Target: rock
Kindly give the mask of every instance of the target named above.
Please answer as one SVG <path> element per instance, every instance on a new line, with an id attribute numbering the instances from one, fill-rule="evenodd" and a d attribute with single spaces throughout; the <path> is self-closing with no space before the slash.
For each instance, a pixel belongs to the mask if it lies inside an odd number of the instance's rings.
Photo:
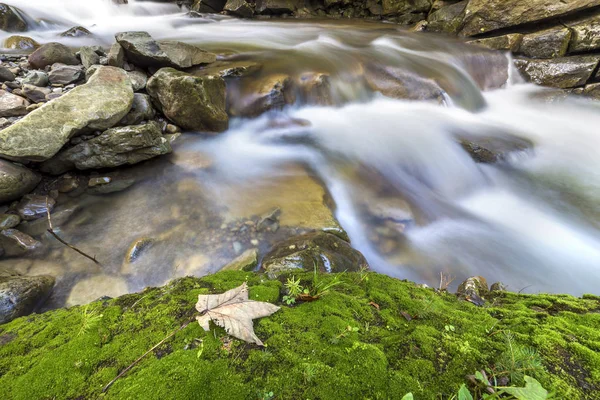
<path id="1" fill-rule="evenodd" d="M 26 22 L 22 15 L 22 12 L 18 9 L 4 3 L 0 3 L 0 30 L 8 32 L 22 32 L 27 31 L 28 27 Z"/>
<path id="2" fill-rule="evenodd" d="M 488 32 L 500 29 L 543 20 L 568 14 L 596 6 L 600 5 L 600 0 L 575 0 L 560 2 L 553 0 L 531 0 L 527 1 L 517 0 L 470 0 L 466 8 L 465 13 L 464 24 L 460 33 L 465 36 L 470 36 Z"/>
<path id="3" fill-rule="evenodd" d="M 83 67 L 78 65 L 78 66 L 59 64 L 53 64 L 51 70 L 49 74 L 49 80 L 51 84 L 59 84 L 66 85 L 77 82 L 81 80 L 85 77 L 85 73 Z"/>
<path id="4" fill-rule="evenodd" d="M 247 80 L 243 86 L 242 93 L 231 100 L 230 114 L 237 116 L 254 117 L 267 111 L 272 110 L 280 109 L 295 102 L 295 95 L 293 85 L 293 81 L 287 74 L 273 74 L 260 78 Z"/>
<path id="5" fill-rule="evenodd" d="M 525 139 L 511 135 L 484 136 L 476 135 L 469 135 L 463 134 L 458 137 L 463 150 L 467 151 L 474 161 L 481 163 L 494 163 L 505 160 L 510 153 L 529 150 L 533 148 L 533 143 Z"/>
<path id="6" fill-rule="evenodd" d="M 561 88 L 569 88 L 584 85 L 591 77 L 600 59 L 598 56 L 573 56 L 560 58 L 544 60 L 532 59 L 515 59 L 515 65 L 526 79 L 540 85 Z"/>
<path id="7" fill-rule="evenodd" d="M 113 126 L 117 123 L 127 114 L 131 107 L 133 99 L 133 91 L 125 71 L 112 67 L 100 67 L 90 79 L 87 84 L 79 86 L 41 108 L 37 109 L 16 123 L 0 132 L 0 156 L 7 158 L 22 160 L 39 161 L 47 160 L 58 152 L 75 134 L 87 131 L 104 130 Z"/>
<path id="8" fill-rule="evenodd" d="M 570 53 L 577 52 L 583 52 L 596 50 L 600 48 L 600 17 L 593 17 L 593 18 L 582 21 L 575 24 L 567 24 L 567 25 L 572 33 L 569 50 Z"/>
<path id="9" fill-rule="evenodd" d="M 198 65 L 211 63 L 216 61 L 216 55 L 212 53 L 203 50 L 197 47 L 183 42 L 173 41 L 159 41 L 158 44 L 162 50 L 166 53 L 171 63 L 171 66 L 178 68 L 187 68 Z"/>
<path id="10" fill-rule="evenodd" d="M 136 125 L 140 123 L 145 120 L 152 120 L 155 116 L 155 112 L 151 102 L 150 96 L 146 94 L 135 93 L 132 107 L 130 111 L 121 121 L 121 125 Z"/>
<path id="11" fill-rule="evenodd" d="M 223 9 L 227 0 L 195 0 L 194 4 L 192 7 L 192 11 L 203 13 L 220 13 Z"/>
<path id="12" fill-rule="evenodd" d="M 124 264 L 130 264 L 136 261 L 140 257 L 143 252 L 151 247 L 155 242 L 156 244 L 156 239 L 147 237 L 143 237 L 135 240 L 129 247 L 126 253 L 125 257 Z M 125 268 L 120 272 L 124 273 L 128 273 L 131 271 L 127 271 L 127 268 Z"/>
<path id="13" fill-rule="evenodd" d="M 19 229 L 24 233 L 33 237 L 40 237 L 48 232 L 48 223 L 47 218 L 43 218 L 39 218 L 35 220 L 22 222 L 19 226 Z M 51 214 L 52 223 L 54 229 L 59 228 L 67 222 L 79 208 L 75 206 L 56 211 L 55 209 Z"/>
<path id="14" fill-rule="evenodd" d="M 437 10 L 429 14 L 427 21 L 428 22 L 427 29 L 428 31 L 437 32 L 443 32 L 453 34 L 458 33 L 462 24 L 464 11 L 468 2 L 467 0 L 464 0 L 457 3 L 448 5 Z"/>
<path id="15" fill-rule="evenodd" d="M 443 100 L 444 93 L 440 86 L 433 80 L 422 77 L 410 71 L 394 67 L 384 67 L 372 64 L 365 67 L 365 78 L 370 88 L 374 91 L 380 92 L 384 96 L 397 99 L 416 100 L 433 100 L 439 102 Z"/>
<path id="16" fill-rule="evenodd" d="M 169 68 L 163 68 L 151 77 L 147 85 L 147 91 L 160 106 L 166 117 L 184 129 L 214 132 L 222 132 L 228 128 L 228 117 L 225 111 L 225 82 L 221 77 L 212 75 L 197 77 Z"/>
<path id="17" fill-rule="evenodd" d="M 77 26 L 71 28 L 64 32 L 59 35 L 62 37 L 77 37 L 88 36 L 92 34 L 89 30 L 81 26 Z"/>
<path id="18" fill-rule="evenodd" d="M 108 54 L 108 65 L 114 67 L 123 68 L 125 60 L 125 54 L 124 50 L 119 43 L 114 43 L 111 47 Z"/>
<path id="19" fill-rule="evenodd" d="M 469 278 L 459 285 L 457 292 L 458 296 L 479 306 L 483 305 L 485 301 L 484 298 L 489 292 L 488 286 L 486 281 L 484 277 L 478 276 Z"/>
<path id="20" fill-rule="evenodd" d="M 281 214 L 281 208 L 277 207 L 260 216 L 258 221 L 256 225 L 256 230 L 259 232 L 264 231 L 268 231 L 275 232 L 279 227 L 279 218 Z"/>
<path id="21" fill-rule="evenodd" d="M 504 86 L 508 80 L 509 76 L 509 61 L 505 54 L 499 52 L 482 49 L 460 52 L 456 54 L 457 58 L 461 60 L 463 67 L 471 77 L 481 90 L 487 90 L 496 89 Z"/>
<path id="22" fill-rule="evenodd" d="M 79 281 L 72 289 L 66 302 L 67 307 L 91 302 L 105 296 L 110 297 L 117 297 L 128 292 L 127 284 L 123 278 L 107 275 L 98 275 Z"/>
<path id="23" fill-rule="evenodd" d="M 490 286 L 490 292 L 503 292 L 507 291 L 507 286 L 500 282 L 496 282 Z"/>
<path id="24" fill-rule="evenodd" d="M 9 117 L 22 116 L 28 114 L 27 108 L 30 104 L 27 100 L 21 97 L 6 91 L 0 89 L 0 117 Z"/>
<path id="25" fill-rule="evenodd" d="M 231 77 L 242 77 L 256 73 L 262 68 L 262 65 L 252 61 L 243 61 L 217 61 L 207 66 L 196 67 L 189 70 L 187 72 L 196 76 L 200 76 L 217 75 L 224 78 Z"/>
<path id="26" fill-rule="evenodd" d="M 7 68 L 3 66 L 0 66 L 0 82 L 4 82 L 8 81 L 10 82 L 15 80 L 16 78 L 15 74 L 12 72 Z"/>
<path id="27" fill-rule="evenodd" d="M 525 35 L 519 48 L 518 53 L 531 58 L 553 58 L 565 56 L 568 50 L 571 37 L 571 30 L 567 28 L 560 29 L 549 29 Z"/>
<path id="28" fill-rule="evenodd" d="M 117 42 L 122 46 L 128 59 L 135 64 L 142 67 L 168 67 L 187 68 L 195 65 L 212 62 L 216 60 L 216 55 L 207 52 L 198 48 L 198 47 L 181 42 L 173 41 L 164 41 L 156 42 L 147 32 L 124 32 L 116 35 Z"/>
<path id="29" fill-rule="evenodd" d="M 54 278 L 50 276 L 32 276 L 28 277 L 22 276 L 0 276 L 0 324 L 5 324 L 18 317 L 27 315 L 34 311 L 36 307 L 45 301 L 51 292 L 55 282 Z"/>
<path id="30" fill-rule="evenodd" d="M 472 40 L 466 43 L 483 46 L 490 49 L 507 51 L 516 52 L 519 48 L 523 39 L 523 35 L 518 33 L 513 34 L 508 34 L 500 36 L 488 38 Z"/>
<path id="31" fill-rule="evenodd" d="M 596 83 L 594 84 L 586 85 L 584 89 L 582 94 L 587 97 L 597 100 L 600 100 L 600 83 Z"/>
<path id="32" fill-rule="evenodd" d="M 239 270 L 248 271 L 253 271 L 257 267 L 258 263 L 258 258 L 259 254 L 258 249 L 254 248 L 255 249 L 249 249 L 244 252 L 236 258 L 222 268 L 222 270 L 228 270 L 241 271 Z"/>
<path id="33" fill-rule="evenodd" d="M 48 85 L 49 81 L 48 75 L 44 72 L 40 71 L 30 71 L 25 77 L 22 82 L 24 84 L 28 84 L 40 87 L 45 87 Z"/>
<path id="34" fill-rule="evenodd" d="M 243 0 L 227 0 L 227 1 L 223 9 L 227 14 L 233 15 L 239 17 L 245 18 L 249 18 L 253 16 L 254 12 L 250 4 Z"/>
<path id="35" fill-rule="evenodd" d="M 272 250 L 266 255 L 262 262 L 262 268 L 268 273 L 272 275 L 291 270 L 300 269 L 311 271 L 316 267 L 318 271 L 329 272 L 358 271 L 369 267 L 363 255 L 358 251 L 352 248 L 349 243 L 332 234 L 321 231 L 317 231 L 294 237 L 276 244 Z"/>
<path id="36" fill-rule="evenodd" d="M 303 6 L 304 2 L 300 0 L 256 0 L 256 4 L 255 9 L 257 14 L 290 14 L 294 13 L 297 9 Z"/>
<path id="37" fill-rule="evenodd" d="M 89 46 L 85 46 L 80 49 L 79 53 L 81 61 L 85 69 L 89 69 L 92 65 L 100 63 L 100 56 L 95 52 L 94 48 Z"/>
<path id="38" fill-rule="evenodd" d="M 106 131 L 99 136 L 81 143 L 61 152 L 51 159 L 42 164 L 41 170 L 55 175 L 63 173 L 73 168 L 81 170 L 99 168 L 111 168 L 127 164 L 134 164 L 172 151 L 169 142 L 163 137 L 159 126 L 155 121 L 142 125 L 130 126 L 113 128 Z"/>
<path id="39" fill-rule="evenodd" d="M 21 218 L 17 215 L 13 214 L 0 214 L 0 230 L 10 229 L 16 227 L 21 222 Z"/>
<path id="40" fill-rule="evenodd" d="M 430 10 L 432 1 L 430 0 L 412 0 L 408 1 L 404 0 L 382 0 L 382 15 L 410 14 L 412 13 L 427 12 Z"/>
<path id="41" fill-rule="evenodd" d="M 132 71 L 128 71 L 127 73 L 132 85 L 132 87 L 134 91 L 139 91 L 145 89 L 148 80 L 147 76 L 145 72 L 140 70 L 136 70 Z"/>
<path id="42" fill-rule="evenodd" d="M 39 195 L 25 195 L 17 205 L 15 210 L 23 221 L 30 221 L 47 216 L 47 212 L 52 210 L 57 202 L 52 197 Z"/>
<path id="43" fill-rule="evenodd" d="M 122 191 L 127 189 L 135 184 L 136 180 L 132 178 L 124 178 L 116 176 L 110 176 L 108 177 L 101 177 L 110 181 L 101 184 L 95 183 L 97 184 L 92 185 L 91 179 L 87 192 L 93 194 L 106 194 L 118 192 Z"/>
<path id="44" fill-rule="evenodd" d="M 79 61 L 71 50 L 67 47 L 59 43 L 52 42 L 43 45 L 33 52 L 29 57 L 29 63 L 32 68 L 42 69 L 49 65 L 57 63 L 68 65 L 78 65 Z"/>
<path id="45" fill-rule="evenodd" d="M 51 89 L 44 87 L 40 87 L 32 85 L 26 84 L 23 87 L 23 94 L 31 101 L 35 103 L 46 102 L 47 100 L 47 96 L 52 93 Z"/>
<path id="46" fill-rule="evenodd" d="M 312 104 L 325 106 L 334 104 L 332 96 L 329 75 L 321 73 L 304 73 L 299 78 L 296 84 L 299 90 L 303 102 L 307 104 Z"/>
<path id="47" fill-rule="evenodd" d="M 41 243 L 29 236 L 15 229 L 5 229 L 0 232 L 0 248 L 3 248 L 5 256 L 19 256 L 31 251 L 33 251 L 42 246 Z"/>
<path id="48" fill-rule="evenodd" d="M 25 36 L 14 35 L 7 38 L 4 42 L 4 47 L 10 49 L 27 50 L 40 48 L 40 44 L 33 39 Z"/>
<path id="49" fill-rule="evenodd" d="M 31 191 L 37 186 L 41 179 L 41 177 L 36 173 L 20 165 L 4 160 L 0 160 L 0 203 L 9 202 L 20 198 Z"/>

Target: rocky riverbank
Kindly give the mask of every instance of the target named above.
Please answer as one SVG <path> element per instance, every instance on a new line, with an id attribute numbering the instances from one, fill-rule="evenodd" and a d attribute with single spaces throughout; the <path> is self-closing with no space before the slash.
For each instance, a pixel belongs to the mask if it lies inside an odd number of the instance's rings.
<path id="1" fill-rule="evenodd" d="M 258 398 L 401 398 L 411 391 L 417 400 L 453 396 L 464 383 L 472 393 L 481 393 L 495 386 L 523 386 L 523 375 L 533 376 L 548 390 L 570 399 L 594 399 L 600 387 L 600 335 L 596 327 L 600 324 L 600 298 L 592 296 L 525 295 L 500 291 L 485 292 L 486 306 L 480 307 L 449 294 L 367 271 L 318 276 L 323 283 L 338 282 L 327 293 L 312 301 L 287 305 L 283 300 L 288 274 L 273 280 L 258 273 L 227 271 L 201 278 L 183 278 L 161 288 L 149 288 L 140 293 L 98 301 L 86 306 L 59 310 L 17 319 L 0 327 L 0 395 L 6 399 L 57 398 L 112 398 L 143 399 L 176 398 L 225 399 Z M 102 395 L 102 388 L 141 355 L 195 315 L 194 305 L 199 294 L 221 293 L 237 286 L 247 281 L 251 299 L 281 305 L 281 310 L 271 316 L 254 321 L 254 330 L 266 346 L 262 348 L 231 338 L 219 327 L 206 332 L 194 322 L 155 349 Z M 295 273 L 302 285 L 313 288 L 315 276 L 311 273 Z M 488 385 L 465 376 L 483 370 L 490 378 Z"/>

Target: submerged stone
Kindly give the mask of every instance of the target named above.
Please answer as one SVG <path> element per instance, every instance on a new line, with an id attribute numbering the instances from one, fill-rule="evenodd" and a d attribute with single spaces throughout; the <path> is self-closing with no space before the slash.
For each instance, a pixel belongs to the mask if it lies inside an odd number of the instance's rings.
<path id="1" fill-rule="evenodd" d="M 48 212 L 51 212 L 57 202 L 52 197 L 32 194 L 33 195 L 25 195 L 17 205 L 16 207 L 16 211 L 23 220 L 28 221 L 34 220 L 42 217 L 46 217 Z"/>
<path id="2" fill-rule="evenodd" d="M 384 67 L 373 65 L 368 65 L 365 69 L 365 78 L 370 88 L 374 91 L 379 92 L 387 97 L 398 99 L 415 100 L 432 100 L 440 102 L 443 100 L 444 90 L 432 79 L 428 79 L 420 76 L 413 72 L 399 68 L 389 67 Z"/>
<path id="3" fill-rule="evenodd" d="M 230 103 L 230 114 L 237 116 L 254 117 L 271 110 L 275 110 L 280 109 L 287 105 L 293 104 L 296 100 L 295 96 L 294 83 L 290 76 L 285 74 L 275 74 L 256 79 L 250 78 L 245 80 L 242 86 L 241 93 L 236 96 L 231 96 Z"/>
<path id="4" fill-rule="evenodd" d="M 0 156 L 19 160 L 42 161 L 50 158 L 56 154 L 75 134 L 87 131 L 102 130 L 112 127 L 125 116 L 131 107 L 133 99 L 133 91 L 125 71 L 112 67 L 100 67 L 85 85 L 78 86 L 61 97 L 34 111 L 21 120 L 0 132 Z"/>
<path id="5" fill-rule="evenodd" d="M 42 246 L 41 243 L 31 237 L 30 236 L 15 229 L 6 229 L 1 231 L 0 232 L 0 248 L 2 248 L 6 256 L 19 256 L 31 251 L 33 251 Z"/>

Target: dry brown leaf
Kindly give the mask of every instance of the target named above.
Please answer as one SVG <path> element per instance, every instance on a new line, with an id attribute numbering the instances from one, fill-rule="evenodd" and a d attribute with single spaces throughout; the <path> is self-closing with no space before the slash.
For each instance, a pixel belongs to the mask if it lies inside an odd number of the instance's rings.
<path id="1" fill-rule="evenodd" d="M 209 330 L 209 321 L 212 320 L 215 324 L 224 328 L 227 333 L 241 340 L 263 346 L 262 342 L 255 334 L 253 330 L 253 319 L 269 316 L 281 308 L 270 303 L 254 301 L 248 299 L 248 288 L 246 282 L 240 286 L 218 295 L 199 295 L 196 309 L 202 314 L 196 317 L 201 327 L 207 331 Z"/>

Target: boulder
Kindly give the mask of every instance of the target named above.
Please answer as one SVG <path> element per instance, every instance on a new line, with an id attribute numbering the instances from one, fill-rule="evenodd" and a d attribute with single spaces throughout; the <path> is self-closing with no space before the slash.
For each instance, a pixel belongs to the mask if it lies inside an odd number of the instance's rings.
<path id="1" fill-rule="evenodd" d="M 160 47 L 167 55 L 170 60 L 172 66 L 178 68 L 188 68 L 196 65 L 212 63 L 212 62 L 216 61 L 216 55 L 212 53 L 203 50 L 197 47 L 183 42 L 173 41 L 159 41 L 158 43 Z"/>
<path id="2" fill-rule="evenodd" d="M 125 60 L 125 53 L 123 47 L 118 43 L 114 43 L 111 47 L 108 54 L 108 65 L 111 66 L 121 68 L 123 67 Z"/>
<path id="3" fill-rule="evenodd" d="M 40 71 L 30 71 L 25 77 L 22 81 L 23 84 L 28 84 L 40 87 L 45 87 L 49 84 L 49 79 L 48 75 L 44 72 Z"/>
<path id="4" fill-rule="evenodd" d="M 330 233 L 317 231 L 290 238 L 276 244 L 264 258 L 262 262 L 262 268 L 268 273 L 274 275 L 283 272 L 297 270 L 313 271 L 314 267 L 321 272 L 355 272 L 369 267 L 367 262 L 362 254 L 351 247 L 349 243 Z"/>
<path id="5" fill-rule="evenodd" d="M 249 3 L 244 0 L 227 0 L 227 1 L 223 9 L 226 13 L 232 15 L 243 18 L 249 18 L 253 16 L 254 12 L 252 7 Z"/>
<path id="6" fill-rule="evenodd" d="M 104 132 L 99 136 L 81 143 L 61 152 L 51 159 L 42 164 L 41 171 L 57 175 L 74 168 L 82 170 L 100 168 L 111 168 L 127 164 L 131 165 L 157 156 L 170 153 L 171 147 L 167 139 L 163 137 L 158 123 L 152 121 L 147 124 L 113 128 Z"/>
<path id="7" fill-rule="evenodd" d="M 304 0 L 256 0 L 255 10 L 257 14 L 291 14 L 300 8 L 304 5 Z"/>
<path id="8" fill-rule="evenodd" d="M 333 101 L 329 74 L 309 72 L 308 73 L 301 74 L 296 83 L 297 88 L 298 87 L 300 96 L 303 102 L 307 104 L 312 104 L 325 106 L 334 104 L 334 99 Z"/>
<path id="9" fill-rule="evenodd" d="M 0 203 L 9 202 L 20 198 L 31 191 L 37 186 L 41 179 L 41 177 L 36 173 L 20 165 L 4 160 L 0 160 Z"/>
<path id="10" fill-rule="evenodd" d="M 412 14 L 417 13 L 427 13 L 431 8 L 433 0 L 412 0 L 408 1 L 404 0 L 382 0 L 382 15 Z"/>
<path id="11" fill-rule="evenodd" d="M 375 64 L 369 65 L 365 68 L 365 78 L 367 83 L 372 90 L 380 93 L 387 97 L 398 99 L 415 100 L 432 100 L 440 102 L 443 100 L 444 91 L 441 88 L 434 80 L 422 77 L 413 72 L 401 68 L 391 67 L 384 67 Z"/>
<path id="12" fill-rule="evenodd" d="M 34 311 L 36 307 L 45 301 L 51 292 L 55 282 L 54 278 L 50 276 L 32 276 L 28 277 L 12 275 L 14 276 L 0 276 L 0 324 L 5 324 L 18 317 L 27 315 Z"/>
<path id="13" fill-rule="evenodd" d="M 504 134 L 500 135 L 492 136 L 462 134 L 457 135 L 459 141 L 464 150 L 468 152 L 471 157 L 475 162 L 482 163 L 495 163 L 507 159 L 510 153 L 529 150 L 533 148 L 533 143 L 528 140 L 512 135 Z"/>
<path id="14" fill-rule="evenodd" d="M 65 37 L 79 37 L 91 35 L 91 32 L 87 29 L 81 26 L 77 26 L 71 28 L 66 31 L 61 33 L 60 36 Z"/>
<path id="15" fill-rule="evenodd" d="M 457 295 L 461 298 L 470 302 L 478 306 L 483 306 L 485 302 L 484 298 L 489 292 L 488 285 L 486 279 L 480 276 L 476 276 L 474 277 L 470 277 L 460 284 L 457 290 Z"/>
<path id="16" fill-rule="evenodd" d="M 85 75 L 85 72 L 82 66 L 76 65 L 53 64 L 51 70 L 49 74 L 49 80 L 51 84 L 59 84 L 66 85 L 77 82 L 84 79 Z"/>
<path id="17" fill-rule="evenodd" d="M 89 46 L 84 46 L 80 48 L 79 55 L 82 63 L 85 69 L 87 69 L 96 64 L 100 64 L 100 56 L 96 52 L 94 48 Z"/>
<path id="18" fill-rule="evenodd" d="M 46 217 L 48 212 L 54 208 L 56 201 L 52 197 L 32 194 L 23 196 L 23 197 L 16 206 L 15 210 L 23 221 L 31 221 L 42 217 Z"/>
<path id="19" fill-rule="evenodd" d="M 33 52 L 29 57 L 29 63 L 33 69 L 42 69 L 49 65 L 52 65 L 58 63 L 69 65 L 78 65 L 79 61 L 71 50 L 67 47 L 59 43 L 52 42 L 43 45 Z"/>
<path id="20" fill-rule="evenodd" d="M 136 93 L 135 92 L 132 107 L 130 111 L 121 121 L 121 125 L 136 125 L 146 120 L 147 121 L 152 120 L 155 116 L 155 110 L 153 109 L 150 96 L 146 94 Z"/>
<path id="21" fill-rule="evenodd" d="M 2 248 L 6 256 L 19 256 L 31 251 L 33 251 L 42 246 L 41 243 L 31 237 L 30 236 L 15 229 L 6 229 L 1 231 L 0 232 L 0 248 Z"/>
<path id="22" fill-rule="evenodd" d="M 572 37 L 570 43 L 569 52 L 583 52 L 596 50 L 600 48 L 600 18 L 599 16 L 582 21 L 575 24 L 567 24 L 572 33 Z"/>
<path id="23" fill-rule="evenodd" d="M 544 30 L 523 36 L 522 42 L 519 48 L 518 53 L 531 58 L 554 58 L 564 56 L 567 52 L 571 38 L 571 30 L 567 28 L 558 29 L 554 28 L 550 29 Z"/>
<path id="24" fill-rule="evenodd" d="M 3 66 L 0 66 L 0 82 L 10 82 L 15 80 L 16 78 L 15 74 L 12 72 L 7 68 Z"/>
<path id="25" fill-rule="evenodd" d="M 10 49 L 27 50 L 40 48 L 40 44 L 33 39 L 25 36 L 14 35 L 7 38 L 4 42 L 4 47 Z"/>
<path id="26" fill-rule="evenodd" d="M 46 160 L 55 155 L 70 138 L 76 134 L 88 131 L 104 130 L 113 126 L 121 120 L 130 110 L 133 99 L 133 91 L 127 75 L 123 70 L 112 67 L 99 67 L 96 73 L 90 77 L 88 83 L 77 87 L 51 102 L 45 106 L 34 111 L 18 122 L 0 132 L 0 157 L 20 160 L 41 161 Z"/>
<path id="27" fill-rule="evenodd" d="M 464 0 L 457 3 L 448 5 L 441 8 L 434 12 L 430 13 L 427 19 L 428 23 L 427 30 L 434 32 L 441 32 L 453 34 L 458 33 L 462 24 L 463 17 L 463 13 L 468 2 L 467 0 Z"/>
<path id="28" fill-rule="evenodd" d="M 22 90 L 24 95 L 31 101 L 35 103 L 46 102 L 47 100 L 47 96 L 52 93 L 51 89 L 44 87 L 40 87 L 28 84 L 24 84 Z"/>
<path id="29" fill-rule="evenodd" d="M 600 0 L 573 0 L 567 1 L 545 0 L 470 0 L 465 10 L 464 24 L 460 32 L 461 35 L 470 36 L 490 32 L 499 29 L 545 20 L 549 18 L 561 16 L 600 5 Z"/>
<path id="30" fill-rule="evenodd" d="M 515 59 L 515 65 L 525 78 L 530 81 L 540 85 L 561 88 L 569 88 L 584 85 L 591 77 L 600 59 L 598 56 L 574 56 L 552 59 Z"/>
<path id="31" fill-rule="evenodd" d="M 485 47 L 490 49 L 497 50 L 516 52 L 519 48 L 523 39 L 523 34 L 517 33 L 512 34 L 508 34 L 500 36 L 488 38 L 478 39 L 467 42 L 469 44 L 477 45 Z"/>
<path id="32" fill-rule="evenodd" d="M 22 116 L 28 114 L 27 108 L 30 104 L 27 100 L 21 97 L 6 91 L 0 89 L 0 117 L 9 117 Z"/>
<path id="33" fill-rule="evenodd" d="M 218 13 L 223 11 L 225 5 L 227 0 L 195 0 L 191 10 L 203 13 Z"/>
<path id="34" fill-rule="evenodd" d="M 224 78 L 233 77 L 242 77 L 251 75 L 261 70 L 262 65 L 253 61 L 239 60 L 241 61 L 217 61 L 209 65 L 203 66 L 195 67 L 185 72 L 187 72 L 196 76 L 200 76 L 217 75 Z"/>
<path id="35" fill-rule="evenodd" d="M 26 22 L 22 15 L 22 12 L 18 9 L 4 3 L 0 3 L 0 30 L 8 32 L 22 32 L 27 31 L 28 27 Z"/>
<path id="36" fill-rule="evenodd" d="M 148 78 L 146 73 L 141 70 L 137 69 L 132 71 L 128 71 L 127 73 L 131 82 L 133 90 L 136 91 L 142 90 L 146 88 Z"/>
<path id="37" fill-rule="evenodd" d="M 225 108 L 225 83 L 222 77 L 212 75 L 197 77 L 176 70 L 172 68 L 163 68 L 151 77 L 147 85 L 147 91 L 161 108 L 164 114 L 176 124 L 185 129 L 214 132 L 222 132 L 228 128 L 228 118 Z"/>
<path id="38" fill-rule="evenodd" d="M 20 224 L 21 220 L 21 219 L 18 215 L 12 214 L 0 214 L 0 230 L 10 229 L 15 227 Z"/>
<path id="39" fill-rule="evenodd" d="M 247 79 L 244 83 L 240 95 L 236 96 L 231 96 L 230 105 L 230 112 L 232 115 L 249 117 L 257 116 L 269 110 L 280 109 L 295 102 L 295 93 L 293 80 L 287 74 L 272 74 L 260 78 L 252 79 Z"/>

